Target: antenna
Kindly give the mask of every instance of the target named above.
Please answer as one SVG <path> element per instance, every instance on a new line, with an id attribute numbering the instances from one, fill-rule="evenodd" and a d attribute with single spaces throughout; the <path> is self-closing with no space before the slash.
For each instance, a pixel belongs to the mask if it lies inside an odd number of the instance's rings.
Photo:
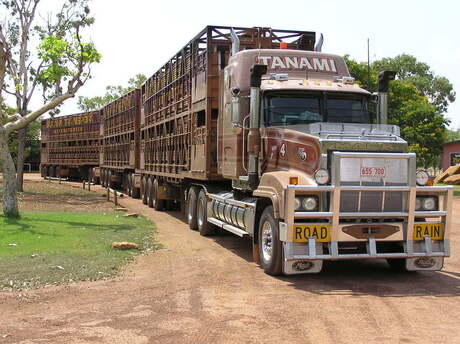
<path id="1" fill-rule="evenodd" d="M 370 78 L 370 60 L 369 43 L 369 37 L 367 40 L 367 63 L 368 79 L 368 91 L 371 91 Z"/>

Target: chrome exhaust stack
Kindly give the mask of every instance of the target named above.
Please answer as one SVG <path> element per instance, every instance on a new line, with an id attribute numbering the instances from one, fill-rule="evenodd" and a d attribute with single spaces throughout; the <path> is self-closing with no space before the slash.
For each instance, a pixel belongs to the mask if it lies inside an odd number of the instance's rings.
<path id="1" fill-rule="evenodd" d="M 388 124 L 388 90 L 390 81 L 395 80 L 396 72 L 394 71 L 384 71 L 379 73 L 378 80 L 378 118 L 379 124 Z"/>
<path id="2" fill-rule="evenodd" d="M 233 56 L 240 51 L 240 42 L 239 38 L 235 32 L 233 28 L 231 28 L 230 33 L 232 43 L 231 54 Z"/>

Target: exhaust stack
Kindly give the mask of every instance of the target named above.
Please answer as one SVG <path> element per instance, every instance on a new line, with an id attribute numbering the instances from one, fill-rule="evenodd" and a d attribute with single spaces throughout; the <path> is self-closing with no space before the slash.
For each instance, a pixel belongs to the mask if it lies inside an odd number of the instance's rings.
<path id="1" fill-rule="evenodd" d="M 396 72 L 394 71 L 383 71 L 379 73 L 378 80 L 378 118 L 379 124 L 388 124 L 388 90 L 390 81 L 395 80 Z"/>
<path id="2" fill-rule="evenodd" d="M 233 28 L 231 28 L 230 33 L 232 43 L 232 47 L 231 54 L 232 56 L 239 52 L 240 50 L 240 42 L 239 38 L 235 32 Z"/>
<path id="3" fill-rule="evenodd" d="M 248 137 L 248 153 L 249 157 L 248 166 L 248 182 L 251 189 L 256 189 L 259 183 L 258 159 L 261 146 L 261 140 L 259 126 L 260 128 L 260 88 L 262 75 L 267 74 L 267 65 L 259 64 L 254 64 L 250 72 L 250 127 Z"/>

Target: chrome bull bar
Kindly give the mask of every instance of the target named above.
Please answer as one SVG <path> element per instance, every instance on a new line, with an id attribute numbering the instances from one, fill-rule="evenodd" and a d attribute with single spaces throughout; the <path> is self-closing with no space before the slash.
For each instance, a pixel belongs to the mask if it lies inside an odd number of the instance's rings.
<path id="1" fill-rule="evenodd" d="M 408 180 L 408 186 L 350 186 L 340 185 L 340 171 L 337 167 L 342 157 L 378 157 L 408 159 L 408 179 L 415 177 L 415 155 L 411 153 L 335 153 L 333 158 L 332 171 L 332 185 L 322 186 L 288 185 L 285 191 L 285 219 L 280 224 L 280 237 L 284 244 L 285 261 L 302 260 L 322 260 L 372 258 L 403 258 L 427 256 L 438 257 L 449 256 L 450 252 L 449 236 L 451 225 L 453 186 L 415 186 L 415 180 Z M 348 254 L 340 254 L 338 237 L 341 230 L 340 220 L 352 218 L 383 218 L 383 223 L 374 224 L 385 224 L 384 218 L 398 218 L 404 220 L 400 225 L 404 235 L 403 245 L 405 251 L 397 253 L 378 252 L 376 243 L 380 240 L 370 237 L 366 241 L 366 253 Z M 371 191 L 398 192 L 406 193 L 405 211 L 395 212 L 340 212 L 340 197 L 342 191 L 358 191 L 362 192 Z M 318 219 L 327 220 L 331 231 L 331 240 L 327 244 L 329 248 L 329 254 L 317 253 L 318 242 L 312 237 L 305 243 L 308 247 L 308 254 L 294 254 L 293 228 L 297 221 L 307 219 Z M 429 237 L 424 237 L 424 240 L 417 240 L 417 250 L 414 250 L 414 224 L 416 224 L 416 218 L 436 218 L 440 218 L 443 225 L 443 236 L 442 245 L 436 245 L 434 250 L 433 240 Z M 330 193 L 329 211 L 311 212 L 294 210 L 295 195 Z M 438 211 L 415 211 L 415 204 L 416 196 L 421 193 L 438 196 Z"/>

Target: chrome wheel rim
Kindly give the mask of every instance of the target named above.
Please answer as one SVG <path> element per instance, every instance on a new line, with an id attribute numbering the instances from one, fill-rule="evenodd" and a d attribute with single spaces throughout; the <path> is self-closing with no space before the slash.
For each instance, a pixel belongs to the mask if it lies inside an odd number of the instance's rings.
<path id="1" fill-rule="evenodd" d="M 272 247 L 273 239 L 272 227 L 271 224 L 267 221 L 263 223 L 262 230 L 262 234 L 261 238 L 262 248 L 262 257 L 264 262 L 266 263 L 270 263 L 272 259 L 272 253 L 273 245 Z"/>

